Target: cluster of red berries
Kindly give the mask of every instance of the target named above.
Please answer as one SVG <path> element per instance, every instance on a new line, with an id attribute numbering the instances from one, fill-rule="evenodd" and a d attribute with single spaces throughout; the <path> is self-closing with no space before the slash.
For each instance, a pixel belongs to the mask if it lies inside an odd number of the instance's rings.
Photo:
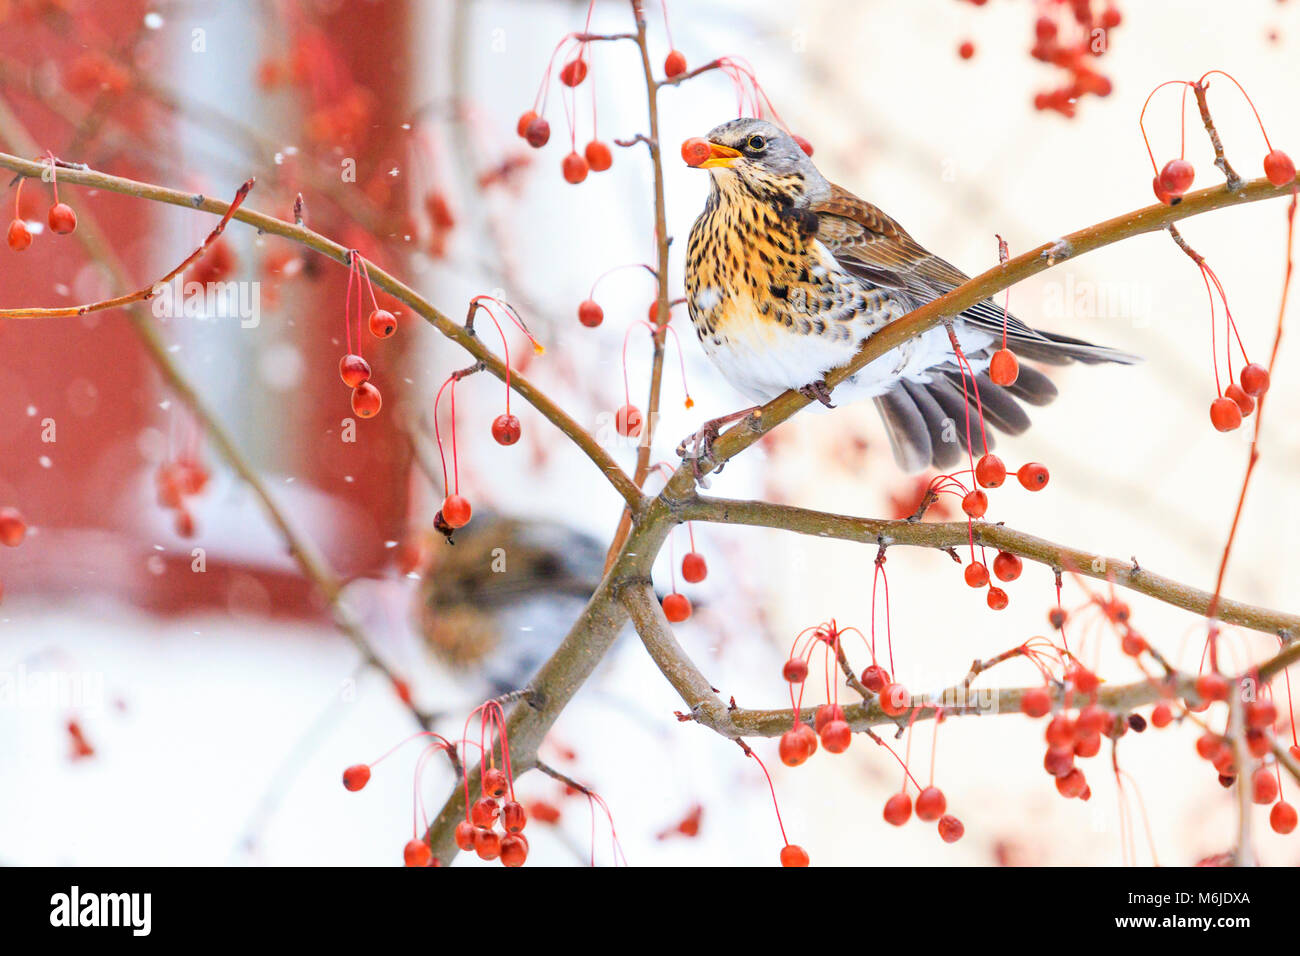
<path id="1" fill-rule="evenodd" d="M 15 195 L 15 214 L 8 228 L 7 239 L 10 250 L 17 252 L 24 251 L 32 244 L 33 235 L 21 213 L 21 192 L 25 179 L 20 179 Z M 76 229 L 77 221 L 76 214 L 72 207 L 58 200 L 57 176 L 53 178 L 54 202 L 50 207 L 47 214 L 48 227 L 53 233 L 65 235 L 71 233 Z M 51 169 L 55 169 L 52 160 Z"/>
<path id="2" fill-rule="evenodd" d="M 521 867 L 527 859 L 529 848 L 527 837 L 523 834 L 528 818 L 525 808 L 512 797 L 510 781 L 505 772 L 497 768 L 488 768 L 482 774 L 482 793 L 469 810 L 466 819 L 457 824 L 454 835 L 458 847 L 463 851 L 473 851 L 483 860 L 499 859 L 505 867 Z M 494 828 L 500 823 L 500 833 Z"/>
<path id="3" fill-rule="evenodd" d="M 1294 831 L 1297 824 L 1297 812 L 1295 807 L 1281 798 L 1281 781 L 1279 765 L 1272 757 L 1274 739 L 1273 730 L 1279 716 L 1278 709 L 1272 700 L 1266 698 L 1247 702 L 1243 705 L 1246 749 L 1256 763 L 1250 774 L 1251 798 L 1256 805 L 1271 806 L 1270 826 L 1277 833 L 1285 835 Z M 1221 735 L 1207 729 L 1195 742 L 1198 756 L 1212 765 L 1223 787 L 1229 787 L 1238 781 L 1239 770 L 1235 753 L 1230 741 Z M 1229 681 L 1216 671 L 1199 675 L 1195 683 L 1195 690 L 1203 708 L 1212 702 L 1227 701 L 1230 691 Z M 1293 757 L 1300 760 L 1300 746 L 1293 745 L 1290 752 Z"/>
<path id="4" fill-rule="evenodd" d="M 210 476 L 206 468 L 198 461 L 188 456 L 174 461 L 163 463 L 159 468 L 155 477 L 158 503 L 161 507 L 175 511 L 174 527 L 179 536 L 189 538 L 195 534 L 195 523 L 192 513 L 186 505 L 186 499 L 200 494 L 206 487 Z"/>
<path id="5" fill-rule="evenodd" d="M 937 830 L 943 842 L 954 843 L 961 839 L 965 831 L 964 824 L 956 816 L 946 813 L 947 803 L 943 791 L 932 785 L 920 789 L 914 804 L 905 784 L 903 789 L 888 798 L 883 809 L 883 819 L 894 826 L 901 827 L 909 821 L 914 809 L 917 819 L 927 822 L 937 822 Z"/>
<path id="6" fill-rule="evenodd" d="M 1050 8 L 1041 11 L 1034 24 L 1034 42 L 1030 52 L 1033 58 L 1060 68 L 1068 75 L 1068 81 L 1055 89 L 1036 93 L 1034 100 L 1034 109 L 1055 111 L 1068 118 L 1075 115 L 1078 101 L 1086 95 L 1108 96 L 1113 88 L 1111 80 L 1092 67 L 1096 60 L 1105 54 L 1109 46 L 1107 32 L 1119 25 L 1122 19 L 1120 12 L 1111 4 L 1098 13 L 1093 10 L 1091 0 L 1072 0 L 1068 5 L 1076 28 L 1071 29 L 1068 19 L 1051 16 Z"/>
<path id="7" fill-rule="evenodd" d="M 28 528 L 19 510 L 10 506 L 0 507 L 0 543 L 8 547 L 18 547 L 24 539 Z M 4 594 L 3 584 L 0 582 L 0 601 Z"/>
<path id="8" fill-rule="evenodd" d="M 966 493 L 962 499 L 962 509 L 969 519 L 974 520 L 984 517 L 988 506 L 988 496 L 981 488 L 996 488 L 1004 484 L 1007 474 L 1006 467 L 999 457 L 987 452 L 976 463 L 974 471 L 977 487 Z M 972 559 L 964 568 L 964 581 L 972 588 L 988 588 L 986 602 L 992 610 L 1003 610 L 1009 605 L 1009 597 L 1004 589 L 991 585 L 990 568 L 983 562 L 975 559 L 972 547 Z M 1006 584 L 1019 578 L 1023 569 L 1023 563 L 1017 555 L 1006 551 L 999 551 L 992 562 L 992 575 Z M 1050 475 L 1046 466 L 1036 462 L 1030 462 L 1021 466 L 1015 473 L 1021 486 L 1030 491 L 1039 491 L 1049 483 Z"/>
<path id="9" fill-rule="evenodd" d="M 1224 432 L 1233 430 L 1241 425 L 1244 416 L 1248 416 L 1255 410 L 1258 399 L 1265 394 L 1270 384 L 1270 374 L 1266 368 L 1256 363 L 1249 363 L 1240 370 L 1239 383 L 1231 383 L 1220 397 L 1211 402 L 1210 419 L 1217 431 Z"/>
<path id="10" fill-rule="evenodd" d="M 1082 769 L 1076 765 L 1076 758 L 1091 758 L 1100 753 L 1103 736 L 1118 737 L 1130 727 L 1136 730 L 1145 730 L 1146 722 L 1138 715 L 1131 715 L 1127 722 L 1093 703 L 1088 703 L 1071 716 L 1066 708 L 1052 716 L 1045 730 L 1046 750 L 1043 761 L 1044 770 L 1054 778 L 1057 791 L 1067 799 L 1077 798 L 1086 801 L 1091 798 L 1091 791 Z M 1020 706 L 1021 712 L 1034 719 L 1046 717 L 1052 711 L 1052 696 L 1046 687 L 1029 689 L 1021 698 Z M 1080 665 L 1068 670 L 1066 677 L 1073 691 L 1093 700 L 1100 681 L 1096 674 Z"/>
<path id="11" fill-rule="evenodd" d="M 683 579 L 688 583 L 697 584 L 705 580 L 708 573 L 707 562 L 703 555 L 694 549 L 693 530 L 691 536 L 692 549 L 683 557 L 680 568 Z M 676 591 L 674 582 L 674 590 L 665 596 L 662 601 L 662 606 L 666 619 L 672 623 L 682 623 L 692 615 L 692 604 L 686 596 Z"/>
<path id="12" fill-rule="evenodd" d="M 397 322 L 394 313 L 380 307 L 363 258 L 355 248 L 349 252 L 349 281 L 345 309 L 345 323 L 347 352 L 339 361 L 339 373 L 344 384 L 352 390 L 351 407 L 358 418 L 369 419 L 377 415 L 382 406 L 382 395 L 371 379 L 372 373 L 370 365 L 360 354 L 362 341 L 361 318 L 363 307 L 362 284 L 368 289 L 373 306 L 367 320 L 367 326 L 371 335 L 379 339 L 388 339 L 396 332 Z M 355 282 L 357 289 L 356 322 L 356 352 L 352 344 L 352 290 Z"/>

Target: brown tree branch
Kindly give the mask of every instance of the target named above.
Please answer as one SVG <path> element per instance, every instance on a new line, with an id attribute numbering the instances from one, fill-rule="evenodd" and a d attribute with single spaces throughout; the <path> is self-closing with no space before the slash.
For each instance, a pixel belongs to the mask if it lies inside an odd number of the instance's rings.
<path id="1" fill-rule="evenodd" d="M 1209 612 L 1215 601 L 1214 595 L 1152 572 L 1129 562 L 1062 545 L 998 524 L 954 522 L 936 523 L 860 518 L 765 502 L 724 499 L 691 494 L 687 499 L 675 501 L 672 506 L 676 519 L 774 528 L 810 535 L 873 544 L 913 546 L 942 550 L 964 546 L 973 534 L 975 544 L 1006 551 L 1051 568 L 1109 582 L 1201 615 Z M 1300 615 L 1264 608 L 1220 597 L 1217 603 L 1217 617 L 1225 622 L 1276 635 L 1288 641 L 1300 635 Z"/>

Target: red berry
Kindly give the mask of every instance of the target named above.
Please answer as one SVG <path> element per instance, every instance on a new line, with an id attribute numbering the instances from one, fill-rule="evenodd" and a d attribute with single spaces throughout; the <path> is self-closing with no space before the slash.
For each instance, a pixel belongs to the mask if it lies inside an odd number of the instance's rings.
<path id="1" fill-rule="evenodd" d="M 963 511 L 970 517 L 976 519 L 980 518 L 986 513 L 988 505 L 988 498 L 986 493 L 981 490 L 977 489 L 966 494 L 962 502 Z"/>
<path id="2" fill-rule="evenodd" d="M 1241 385 L 1243 390 L 1252 397 L 1257 398 L 1264 394 L 1268 389 L 1270 384 L 1270 374 L 1266 368 L 1256 363 L 1250 363 L 1243 368 L 1240 374 Z"/>
<path id="3" fill-rule="evenodd" d="M 592 171 L 599 172 L 608 170 L 612 164 L 612 155 L 608 145 L 598 140 L 591 140 L 584 149 L 585 160 Z"/>
<path id="4" fill-rule="evenodd" d="M 472 515 L 472 507 L 468 500 L 457 494 L 452 494 L 445 499 L 441 508 L 441 513 L 445 522 L 452 528 L 459 528 L 464 526 L 469 522 Z"/>
<path id="5" fill-rule="evenodd" d="M 998 579 L 1005 582 L 1013 581 L 1021 575 L 1023 566 L 1021 559 L 1015 554 L 1003 551 L 998 553 L 993 562 L 993 572 Z"/>
<path id="6" fill-rule="evenodd" d="M 474 835 L 475 829 L 469 821 L 461 821 L 456 826 L 454 832 L 455 841 L 458 847 L 463 851 L 468 851 L 474 848 Z"/>
<path id="7" fill-rule="evenodd" d="M 1195 746 L 1197 753 L 1201 758 L 1215 763 L 1228 748 L 1224 740 L 1216 734 L 1207 731 L 1198 737 Z"/>
<path id="8" fill-rule="evenodd" d="M 972 41 L 964 41 L 959 45 L 958 50 L 959 57 L 964 60 L 969 60 L 975 55 L 975 47 Z"/>
<path id="9" fill-rule="evenodd" d="M 1245 738 L 1247 748 L 1251 755 L 1258 759 L 1264 758 L 1271 750 L 1271 742 L 1270 735 L 1264 730 L 1257 728 L 1251 728 L 1246 731 Z"/>
<path id="10" fill-rule="evenodd" d="M 1039 463 L 1032 462 L 1024 465 L 1017 471 L 1017 477 L 1022 486 L 1028 490 L 1033 491 L 1041 490 L 1047 485 L 1050 477 L 1047 467 Z"/>
<path id="11" fill-rule="evenodd" d="M 1112 29 L 1118 26 L 1122 21 L 1122 16 L 1120 12 L 1117 8 L 1110 6 L 1103 11 L 1100 17 L 1100 26 L 1104 29 Z"/>
<path id="12" fill-rule="evenodd" d="M 1101 734 L 1094 733 L 1077 740 L 1074 746 L 1074 752 L 1075 756 L 1083 758 L 1090 758 L 1096 756 L 1101 747 Z"/>
<path id="13" fill-rule="evenodd" d="M 404 846 L 403 854 L 405 866 L 410 867 L 428 867 L 432 861 L 432 852 L 429 846 L 421 840 L 413 839 Z"/>
<path id="14" fill-rule="evenodd" d="M 888 672 L 882 667 L 876 664 L 872 664 L 865 668 L 861 676 L 861 682 L 869 691 L 879 694 L 890 681 Z"/>
<path id="15" fill-rule="evenodd" d="M 1066 775 L 1074 767 L 1075 753 L 1074 748 L 1049 748 L 1045 754 L 1043 764 L 1046 771 L 1054 777 L 1060 777 Z"/>
<path id="16" fill-rule="evenodd" d="M 346 789 L 354 792 L 364 788 L 370 778 L 371 772 L 369 766 L 364 764 L 358 764 L 345 769 L 343 776 L 343 783 Z"/>
<path id="17" fill-rule="evenodd" d="M 910 696 L 906 688 L 899 683 L 893 682 L 886 685 L 879 694 L 879 704 L 883 712 L 890 716 L 898 716 L 910 709 Z"/>
<path id="18" fill-rule="evenodd" d="M 697 167 L 710 158 L 711 152 L 710 145 L 704 138 L 694 137 L 683 141 L 681 148 L 681 154 L 684 161 L 688 166 Z"/>
<path id="19" fill-rule="evenodd" d="M 981 588 L 988 584 L 989 578 L 988 571 L 985 565 L 980 562 L 973 561 L 964 569 L 964 577 L 965 581 L 970 587 L 977 588 Z"/>
<path id="20" fill-rule="evenodd" d="M 938 787 L 929 786 L 919 792 L 915 802 L 915 811 L 918 819 L 928 822 L 932 822 L 942 817 L 946 809 L 946 797 Z"/>
<path id="21" fill-rule="evenodd" d="M 1281 150 L 1274 149 L 1264 158 L 1264 170 L 1267 178 L 1276 186 L 1283 186 L 1295 180 L 1296 174 L 1296 167 L 1290 157 Z"/>
<path id="22" fill-rule="evenodd" d="M 707 577 L 707 563 L 704 557 L 697 552 L 692 551 L 687 553 L 683 558 L 681 568 L 683 579 L 689 583 L 699 583 Z"/>
<path id="23" fill-rule="evenodd" d="M 1173 205 L 1178 198 L 1168 192 L 1161 184 L 1161 179 L 1158 173 L 1153 179 L 1153 191 L 1158 200 L 1165 205 Z"/>
<path id="24" fill-rule="evenodd" d="M 1006 477 L 1006 469 L 1004 464 L 998 456 L 991 454 L 985 454 L 976 462 L 975 473 L 976 481 L 982 486 L 988 488 L 995 488 L 1002 485 Z"/>
<path id="25" fill-rule="evenodd" d="M 1284 801 L 1280 801 L 1274 805 L 1270 814 L 1270 826 L 1276 832 L 1283 835 L 1287 835 L 1294 831 L 1297 825 L 1297 812 L 1294 806 Z"/>
<path id="26" fill-rule="evenodd" d="M 844 721 L 844 711 L 838 704 L 824 704 L 815 709 L 813 729 L 819 734 L 828 723 L 835 720 Z"/>
<path id="27" fill-rule="evenodd" d="M 1194 685 L 1197 693 L 1203 700 L 1216 701 L 1222 701 L 1227 699 L 1229 691 L 1228 681 L 1221 675 L 1211 672 L 1199 676 L 1196 680 Z"/>
<path id="28" fill-rule="evenodd" d="M 368 318 L 368 326 L 372 335 L 378 338 L 387 338 L 393 335 L 397 326 L 396 317 L 390 312 L 383 309 L 378 309 L 371 312 Z"/>
<path id="29" fill-rule="evenodd" d="M 364 382 L 353 390 L 351 398 L 351 406 L 355 414 L 364 419 L 372 418 L 378 413 L 382 405 L 382 396 L 378 388 L 369 382 Z"/>
<path id="30" fill-rule="evenodd" d="M 813 155 L 814 149 L 812 145 L 807 139 L 800 135 L 791 133 L 791 137 L 805 154 L 810 157 Z"/>
<path id="31" fill-rule="evenodd" d="M 1233 401 L 1239 408 L 1242 416 L 1248 416 L 1254 411 L 1256 404 L 1255 400 L 1250 396 L 1236 383 L 1232 383 L 1225 390 L 1225 396 Z"/>
<path id="32" fill-rule="evenodd" d="M 1160 184 L 1166 192 L 1173 196 L 1180 196 L 1190 188 L 1194 179 L 1194 169 L 1191 163 L 1183 159 L 1173 159 L 1166 163 L 1160 172 L 1159 177 Z"/>
<path id="33" fill-rule="evenodd" d="M 1166 703 L 1160 703 L 1152 710 L 1151 717 L 1151 724 L 1158 729 L 1168 726 L 1172 721 L 1172 710 Z"/>
<path id="34" fill-rule="evenodd" d="M 1057 714 L 1049 723 L 1045 732 L 1045 738 L 1050 747 L 1060 749 L 1068 747 L 1072 749 L 1074 741 L 1075 727 L 1074 721 L 1065 714 Z"/>
<path id="35" fill-rule="evenodd" d="M 571 184 L 578 184 L 585 180 L 588 174 L 588 165 L 586 160 L 575 151 L 567 155 L 562 162 L 562 171 L 564 179 Z"/>
<path id="36" fill-rule="evenodd" d="M 992 381 L 999 386 L 1006 387 L 1014 384 L 1018 377 L 1019 367 L 1017 358 L 1009 349 L 1001 348 L 994 352 L 991 358 L 989 368 L 989 374 Z"/>
<path id="37" fill-rule="evenodd" d="M 1273 804 L 1278 798 L 1279 789 L 1276 777 L 1271 766 L 1259 766 L 1252 775 L 1252 792 L 1254 803 L 1261 805 Z"/>
<path id="38" fill-rule="evenodd" d="M 662 603 L 664 613 L 670 623 L 679 623 L 685 621 L 691 616 L 692 609 L 689 601 L 684 595 L 674 592 L 665 596 Z"/>
<path id="39" fill-rule="evenodd" d="M 782 848 L 780 855 L 780 859 L 782 867 L 807 867 L 810 861 L 809 856 L 805 850 L 798 845 L 788 844 Z"/>
<path id="40" fill-rule="evenodd" d="M 1033 718 L 1041 718 L 1051 711 L 1051 696 L 1047 688 L 1033 688 L 1026 691 L 1021 699 L 1020 706 L 1021 712 Z"/>
<path id="41" fill-rule="evenodd" d="M 17 547 L 22 543 L 26 532 L 26 524 L 20 512 L 15 508 L 6 506 L 0 509 L 0 542 L 9 547 Z"/>
<path id="42" fill-rule="evenodd" d="M 509 787 L 509 780 L 505 773 L 499 768 L 489 768 L 482 773 L 482 792 L 489 797 L 499 798 L 505 795 Z"/>
<path id="43" fill-rule="evenodd" d="M 1248 727 L 1259 729 L 1271 729 L 1278 718 L 1278 710 L 1275 704 L 1269 699 L 1248 702 L 1245 707 L 1245 719 Z"/>
<path id="44" fill-rule="evenodd" d="M 476 827 L 483 828 L 489 828 L 494 825 L 499 815 L 500 810 L 496 800 L 489 796 L 482 796 L 471 805 L 471 820 Z"/>
<path id="45" fill-rule="evenodd" d="M 512 414 L 501 414 L 494 419 L 491 430 L 494 439 L 503 446 L 513 445 L 518 441 L 521 435 L 521 427 L 518 418 Z"/>
<path id="46" fill-rule="evenodd" d="M 486 860 L 493 860 L 500 856 L 502 848 L 502 839 L 495 831 L 481 827 L 475 829 L 474 840 L 474 850 L 480 858 Z"/>
<path id="47" fill-rule="evenodd" d="M 895 826 L 902 826 L 910 819 L 912 808 L 912 801 L 906 792 L 899 792 L 888 799 L 885 805 L 883 813 L 884 819 L 889 823 Z"/>
<path id="48" fill-rule="evenodd" d="M 986 596 L 986 602 L 989 608 L 995 610 L 1003 610 L 1009 605 L 1009 597 L 1003 589 L 996 587 L 990 587 Z"/>
<path id="49" fill-rule="evenodd" d="M 643 426 L 643 416 L 639 409 L 632 405 L 625 405 L 618 410 L 615 417 L 615 427 L 619 434 L 628 437 L 635 437 L 639 435 Z"/>
<path id="50" fill-rule="evenodd" d="M 679 51 L 675 50 L 671 50 L 666 57 L 664 65 L 664 71 L 667 78 L 675 78 L 685 73 L 687 69 L 687 62 L 685 56 Z"/>
<path id="51" fill-rule="evenodd" d="M 534 117 L 526 128 L 524 135 L 527 142 L 534 148 L 541 148 L 549 141 L 550 129 L 548 121 L 540 117 Z"/>
<path id="52" fill-rule="evenodd" d="M 954 843 L 961 839 L 964 834 L 964 826 L 959 819 L 952 815 L 946 815 L 938 822 L 938 833 L 945 843 Z"/>
<path id="53" fill-rule="evenodd" d="M 581 324 L 586 327 L 591 328 L 599 326 L 603 321 L 604 316 L 602 307 L 593 300 L 589 299 L 580 303 L 578 310 L 578 317 Z"/>
<path id="54" fill-rule="evenodd" d="M 1057 35 L 1058 31 L 1058 27 L 1055 21 L 1051 18 L 1047 16 L 1039 16 L 1035 23 L 1035 35 L 1039 41 L 1046 42 L 1054 39 Z"/>
<path id="55" fill-rule="evenodd" d="M 1065 775 L 1056 777 L 1055 784 L 1058 791 L 1064 798 L 1075 798 L 1081 796 L 1087 787 L 1086 777 L 1078 767 L 1073 767 Z"/>
<path id="56" fill-rule="evenodd" d="M 560 74 L 560 81 L 568 87 L 577 87 L 586 77 L 588 70 L 586 62 L 582 58 L 578 57 L 564 65 Z"/>
<path id="57" fill-rule="evenodd" d="M 534 110 L 529 110 L 522 113 L 517 123 L 516 130 L 518 135 L 522 138 L 526 138 L 528 129 L 534 120 L 538 119 L 538 115 Z"/>
<path id="58" fill-rule="evenodd" d="M 840 720 L 833 720 L 825 724 L 820 733 L 821 744 L 829 753 L 841 753 L 848 749 L 851 742 L 851 729 L 847 722 Z"/>
<path id="59" fill-rule="evenodd" d="M 1076 689 L 1085 694 L 1092 694 L 1099 687 L 1100 680 L 1095 673 L 1082 667 L 1076 667 L 1070 671 L 1068 676 Z"/>
<path id="60" fill-rule="evenodd" d="M 344 383 L 351 388 L 356 388 L 369 379 L 371 375 L 371 369 L 368 363 L 360 355 L 352 354 L 346 354 L 340 359 L 339 372 Z"/>
<path id="61" fill-rule="evenodd" d="M 67 204 L 60 202 L 51 206 L 48 213 L 48 225 L 53 232 L 60 234 L 69 234 L 75 230 L 77 223 L 77 218 L 73 209 Z"/>
<path id="62" fill-rule="evenodd" d="M 1124 634 L 1121 640 L 1121 648 L 1123 653 L 1132 657 L 1138 657 L 1147 650 L 1148 644 L 1141 635 L 1134 631 L 1128 630 Z"/>
<path id="63" fill-rule="evenodd" d="M 12 251 L 23 251 L 31 245 L 32 236 L 24 221 L 16 217 L 10 224 L 8 231 L 8 244 Z"/>
<path id="64" fill-rule="evenodd" d="M 501 817 L 503 825 L 508 832 L 517 833 L 525 828 L 527 821 L 527 814 L 524 807 L 518 802 L 511 800 L 503 804 Z"/>
<path id="65" fill-rule="evenodd" d="M 781 736 L 779 744 L 779 756 L 784 764 L 791 767 L 799 766 L 804 762 L 816 751 L 818 744 L 818 735 L 808 724 L 800 723 Z"/>
<path id="66" fill-rule="evenodd" d="M 1220 397 L 1213 401 L 1210 408 L 1210 415 L 1213 426 L 1220 432 L 1232 431 L 1241 425 L 1242 419 L 1242 411 L 1231 398 Z"/>
<path id="67" fill-rule="evenodd" d="M 507 867 L 520 867 L 525 863 L 528 853 L 528 844 L 522 834 L 509 834 L 500 840 L 499 854 L 502 864 Z"/>
<path id="68" fill-rule="evenodd" d="M 1105 711 L 1094 705 L 1090 705 L 1080 710 L 1076 718 L 1076 741 L 1088 736 L 1099 734 L 1106 724 L 1108 715 Z"/>
<path id="69" fill-rule="evenodd" d="M 807 677 L 809 669 L 806 661 L 800 658 L 790 658 L 783 667 L 782 673 L 785 680 L 793 684 L 802 683 Z"/>

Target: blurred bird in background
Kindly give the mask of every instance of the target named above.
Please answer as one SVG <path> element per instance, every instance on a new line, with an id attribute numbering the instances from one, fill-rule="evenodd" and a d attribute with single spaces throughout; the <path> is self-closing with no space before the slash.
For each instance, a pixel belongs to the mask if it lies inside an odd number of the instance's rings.
<path id="1" fill-rule="evenodd" d="M 601 580 L 606 549 L 597 540 L 559 523 L 476 513 L 473 522 L 455 532 L 454 545 L 437 541 L 417 591 L 416 620 L 418 630 L 438 658 L 458 674 L 476 674 L 490 683 L 489 697 L 522 688 L 564 637 Z"/>

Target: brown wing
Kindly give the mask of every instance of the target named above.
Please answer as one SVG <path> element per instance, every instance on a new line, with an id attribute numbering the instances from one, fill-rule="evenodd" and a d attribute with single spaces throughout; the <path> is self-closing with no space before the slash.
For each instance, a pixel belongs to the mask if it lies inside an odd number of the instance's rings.
<path id="1" fill-rule="evenodd" d="M 848 272 L 876 286 L 894 290 L 916 307 L 947 293 L 970 278 L 954 266 L 926 250 L 886 213 L 841 187 L 833 185 L 830 197 L 811 209 L 818 214 L 818 237 Z M 1001 337 L 1005 323 L 1009 348 L 1033 360 L 1062 365 L 1076 359 L 1090 364 L 1111 361 L 1132 363 L 1136 357 L 1067 336 L 1038 332 L 1004 311 L 995 302 L 986 299 L 961 314 L 964 320 Z"/>

